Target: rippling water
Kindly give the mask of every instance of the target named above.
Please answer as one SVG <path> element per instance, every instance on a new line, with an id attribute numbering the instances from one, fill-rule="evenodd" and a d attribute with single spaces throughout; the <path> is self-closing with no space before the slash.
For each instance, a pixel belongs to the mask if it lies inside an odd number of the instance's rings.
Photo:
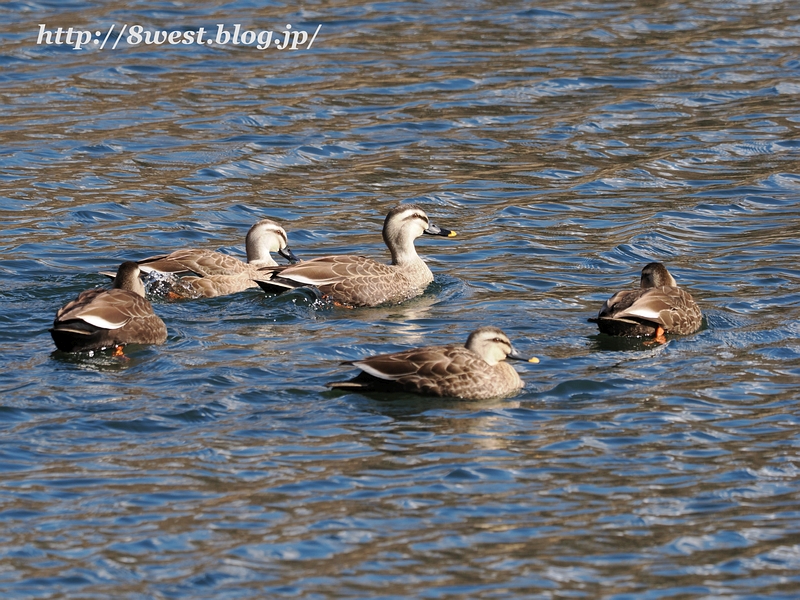
<path id="1" fill-rule="evenodd" d="M 352 597 L 614 597 L 796 597 L 800 588 L 799 384 L 800 380 L 800 173 L 799 168 L 800 21 L 794 3 L 777 1 L 586 2 L 313 2 L 306 4 L 73 2 L 12 2 L 0 5 L 0 204 L 2 215 L 0 314 L 0 589 L 5 597 L 135 598 Z M 200 246 L 243 255 L 246 229 L 263 215 L 281 221 L 301 259 L 341 251 L 386 256 L 379 230 L 388 208 L 403 201 L 420 202 L 438 225 L 458 230 L 459 238 L 418 241 L 437 278 L 424 296 L 397 307 L 356 310 L 314 306 L 301 293 L 267 298 L 260 290 L 209 300 L 154 305 L 171 332 L 166 345 L 132 350 L 126 358 L 57 355 L 47 330 L 57 309 L 84 289 L 106 284 L 99 271 L 164 250 Z M 519 367 L 528 387 L 514 398 L 483 403 L 332 393 L 323 384 L 350 374 L 342 360 L 426 344 L 461 342 L 477 325 L 496 324 L 541 364 Z M 587 321 L 612 292 L 635 283 L 642 265 L 661 259 L 700 302 L 706 317 L 704 330 L 657 347 L 601 339 Z M 192 45 L 80 50 L 35 44 L 39 24 L 87 29 L 140 24 L 150 31 L 240 25 L 253 30 L 321 30 L 311 50 L 286 50 Z"/>

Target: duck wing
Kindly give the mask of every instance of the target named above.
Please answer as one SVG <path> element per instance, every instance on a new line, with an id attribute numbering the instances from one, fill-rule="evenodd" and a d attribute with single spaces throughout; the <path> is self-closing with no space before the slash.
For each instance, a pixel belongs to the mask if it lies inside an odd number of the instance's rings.
<path id="1" fill-rule="evenodd" d="M 76 352 L 101 349 L 127 343 L 160 344 L 168 339 L 165 323 L 153 312 L 151 304 L 144 298 L 133 292 L 121 289 L 101 290 L 97 289 L 84 292 L 71 302 L 58 311 L 50 332 L 58 349 L 67 352 Z"/>
<path id="2" fill-rule="evenodd" d="M 661 325 L 666 333 L 686 334 L 692 333 L 700 327 L 702 318 L 701 311 L 689 293 L 678 287 L 665 286 L 643 290 L 636 300 L 625 307 L 621 306 L 613 312 L 613 319 L 639 319 L 648 321 Z"/>
<path id="3" fill-rule="evenodd" d="M 318 258 L 291 265 L 264 268 L 259 271 L 265 273 L 265 278 L 256 278 L 256 282 L 266 291 L 271 293 L 304 286 L 314 287 L 324 296 L 339 304 L 356 307 L 363 306 L 376 306 L 384 303 L 401 301 L 418 293 L 405 274 L 395 266 L 381 263 L 366 257 L 354 255 L 338 255 Z"/>
<path id="4" fill-rule="evenodd" d="M 386 355 L 380 355 L 349 362 L 372 377 L 383 380 L 396 382 L 404 390 L 428 395 L 445 396 L 466 396 L 471 389 L 486 385 L 486 379 L 491 377 L 490 369 L 484 360 L 462 346 L 453 345 L 449 346 L 437 346 L 414 349 Z"/>
<path id="5" fill-rule="evenodd" d="M 300 285 L 311 285 L 317 287 L 332 285 L 355 278 L 382 278 L 393 275 L 395 270 L 392 266 L 378 262 L 370 258 L 358 255 L 336 255 L 317 258 L 295 264 L 272 267 L 268 267 L 261 270 L 273 279 L 279 278 L 293 282 Z"/>
<path id="6" fill-rule="evenodd" d="M 598 314 L 598 318 L 617 318 L 620 313 L 628 309 L 638 301 L 646 290 L 640 289 L 634 290 L 625 290 L 615 293 L 612 297 L 605 301 Z"/>
<path id="7" fill-rule="evenodd" d="M 70 302 L 58 311 L 54 323 L 54 328 L 69 321 L 81 321 L 96 328 L 113 330 L 123 327 L 133 319 L 137 318 L 148 317 L 153 314 L 152 306 L 146 299 L 133 292 L 119 289 L 102 290 L 98 289 L 83 292 L 74 300 Z"/>
<path id="8" fill-rule="evenodd" d="M 140 268 L 145 272 L 154 271 L 172 274 L 178 276 L 186 276 L 191 275 L 201 277 L 216 275 L 236 275 L 248 271 L 248 264 L 235 257 L 214 251 L 198 249 L 186 249 L 176 251 L 170 254 L 151 257 L 139 261 Z"/>

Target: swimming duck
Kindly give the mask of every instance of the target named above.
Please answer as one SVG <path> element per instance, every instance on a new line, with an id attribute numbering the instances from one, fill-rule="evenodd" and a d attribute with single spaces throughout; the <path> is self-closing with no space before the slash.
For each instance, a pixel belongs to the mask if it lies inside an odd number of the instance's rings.
<path id="1" fill-rule="evenodd" d="M 135 262 L 126 261 L 119 266 L 112 289 L 94 289 L 85 291 L 58 311 L 50 332 L 57 348 L 64 352 L 80 352 L 114 347 L 118 352 L 126 344 L 132 343 L 145 344 L 160 344 L 166 342 L 167 332 L 165 324 L 153 311 L 151 303 L 145 299 L 145 290 L 141 280 L 139 267 Z"/>
<path id="2" fill-rule="evenodd" d="M 172 275 L 171 279 L 167 282 L 171 292 L 179 297 L 213 297 L 231 294 L 255 287 L 254 277 L 260 276 L 259 268 L 277 265 L 270 252 L 277 252 L 287 260 L 296 261 L 296 256 L 288 247 L 287 235 L 284 229 L 276 223 L 268 219 L 263 219 L 254 224 L 247 233 L 246 242 L 247 262 L 220 252 L 203 249 L 190 249 L 178 250 L 169 254 L 150 257 L 137 262 L 144 273 L 156 273 Z"/>
<path id="3" fill-rule="evenodd" d="M 689 293 L 678 287 L 677 283 L 662 263 L 654 262 L 648 264 L 642 269 L 640 289 L 619 291 L 605 302 L 596 319 L 588 319 L 597 324 L 600 332 L 616 336 L 639 337 L 652 337 L 661 342 L 665 342 L 664 333 L 684 335 L 693 333 L 700 328 L 702 319 L 701 311 Z"/>
<path id="4" fill-rule="evenodd" d="M 363 371 L 350 381 L 328 383 L 330 388 L 360 391 L 403 391 L 432 396 L 453 397 L 475 400 L 506 396 L 524 387 L 524 383 L 515 369 L 504 360 L 508 358 L 537 363 L 537 358 L 525 358 L 514 350 L 507 336 L 497 327 L 482 327 L 471 333 L 464 346 L 458 345 L 432 346 L 375 356 L 343 363 L 357 367 Z"/>
<path id="5" fill-rule="evenodd" d="M 433 281 L 433 276 L 427 265 L 418 255 L 414 246 L 414 240 L 424 234 L 448 237 L 456 237 L 456 232 L 438 227 L 430 222 L 424 210 L 416 205 L 408 204 L 394 207 L 385 218 L 382 235 L 383 239 L 391 254 L 391 264 L 385 264 L 363 256 L 355 255 L 335 255 L 321 257 L 291 265 L 261 268 L 260 276 L 254 279 L 265 291 L 273 293 L 299 287 L 310 286 L 338 304 L 351 307 L 373 306 L 399 303 L 422 293 L 427 285 Z"/>

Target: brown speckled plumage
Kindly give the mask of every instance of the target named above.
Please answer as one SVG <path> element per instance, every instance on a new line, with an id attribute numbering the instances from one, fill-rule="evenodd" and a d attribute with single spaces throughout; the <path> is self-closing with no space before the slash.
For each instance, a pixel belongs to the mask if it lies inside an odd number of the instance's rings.
<path id="1" fill-rule="evenodd" d="M 356 307 L 398 303 L 421 294 L 434 277 L 430 270 L 414 249 L 414 240 L 424 234 L 454 237 L 456 233 L 431 225 L 424 211 L 416 205 L 401 205 L 391 210 L 384 221 L 383 238 L 392 255 L 391 264 L 384 264 L 367 257 L 354 255 L 338 255 L 322 257 L 286 266 L 261 268 L 261 276 L 255 280 L 267 292 L 278 292 L 288 289 L 305 286 L 317 288 L 322 295 L 340 304 Z"/>
<path id="2" fill-rule="evenodd" d="M 684 335 L 693 333 L 700 328 L 702 320 L 701 311 L 689 293 L 678 287 L 677 283 L 663 264 L 655 262 L 645 266 L 642 271 L 640 289 L 619 291 L 605 302 L 598 315 L 592 322 L 596 322 L 600 331 L 610 335 L 633 337 L 653 337 L 659 325 L 665 333 Z"/>
<path id="3" fill-rule="evenodd" d="M 259 268 L 278 265 L 271 257 L 271 252 L 278 252 L 289 260 L 297 260 L 287 245 L 287 235 L 283 228 L 269 219 L 263 219 L 251 227 L 246 238 L 247 263 L 235 257 L 214 251 L 202 249 L 188 249 L 178 250 L 167 255 L 160 255 L 144 259 L 138 262 L 143 272 L 155 272 L 173 276 L 168 282 L 172 291 L 179 296 L 190 297 L 213 297 L 235 293 L 258 286 L 252 279 L 259 276 Z"/>
<path id="4" fill-rule="evenodd" d="M 152 305 L 144 297 L 144 288 L 139 278 L 140 270 L 136 263 L 128 261 L 120 265 L 112 290 L 94 289 L 85 291 L 58 311 L 50 331 L 57 348 L 65 352 L 78 352 L 103 349 L 132 343 L 145 344 L 160 344 L 167 340 L 167 330 L 165 324 L 153 311 Z"/>
<path id="5" fill-rule="evenodd" d="M 465 345 L 432 346 L 375 356 L 344 363 L 358 367 L 363 372 L 349 381 L 327 384 L 333 388 L 361 391 L 403 391 L 432 396 L 453 397 L 476 400 L 507 396 L 524 387 L 524 383 L 514 368 L 504 361 L 507 357 L 536 363 L 539 359 L 525 359 L 516 353 L 506 335 L 496 327 L 484 327 L 472 332 Z"/>

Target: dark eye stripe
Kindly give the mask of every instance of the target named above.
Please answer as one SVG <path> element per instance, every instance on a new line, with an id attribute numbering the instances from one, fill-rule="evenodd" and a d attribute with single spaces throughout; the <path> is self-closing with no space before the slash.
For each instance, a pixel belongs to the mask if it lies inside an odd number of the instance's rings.
<path id="1" fill-rule="evenodd" d="M 425 222 L 425 223 L 429 223 L 429 222 L 428 218 L 418 213 L 413 213 L 403 219 L 406 220 L 410 220 L 419 219 Z"/>

